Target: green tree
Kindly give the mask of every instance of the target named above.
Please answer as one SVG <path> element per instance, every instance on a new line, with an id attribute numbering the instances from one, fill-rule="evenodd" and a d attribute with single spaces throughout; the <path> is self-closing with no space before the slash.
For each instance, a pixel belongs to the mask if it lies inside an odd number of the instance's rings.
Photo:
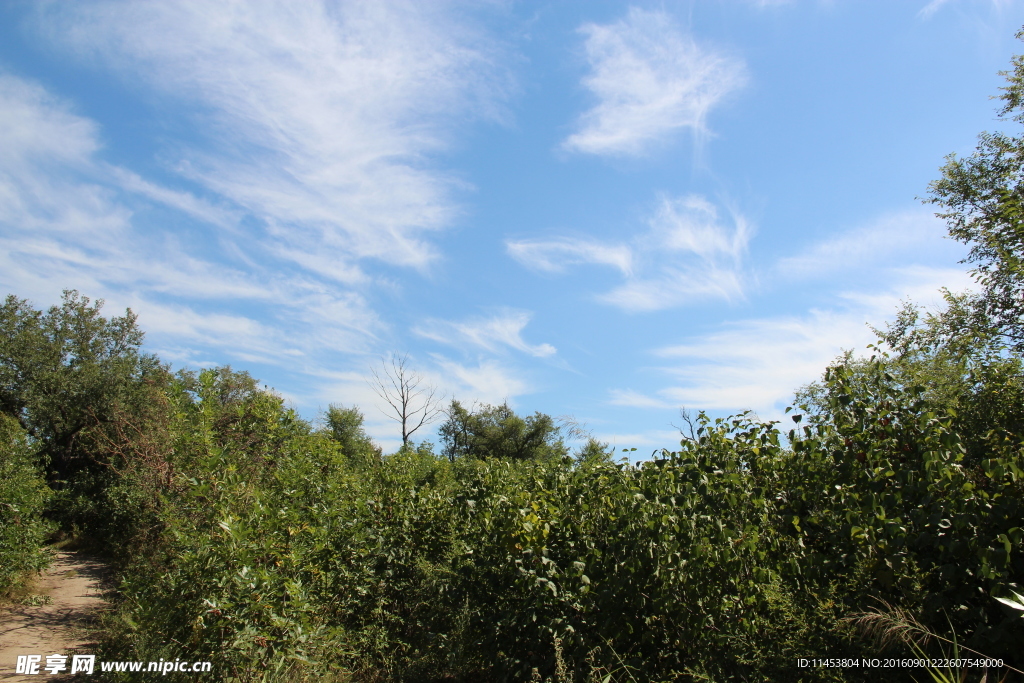
<path id="1" fill-rule="evenodd" d="M 340 405 L 331 404 L 324 416 L 325 432 L 341 446 L 342 452 L 346 457 L 361 462 L 376 458 L 380 451 L 363 429 L 364 416 L 355 406 L 347 408 Z"/>
<path id="2" fill-rule="evenodd" d="M 283 399 L 270 389 L 259 387 L 259 383 L 246 372 L 233 370 L 230 366 L 206 369 L 200 372 L 178 371 L 173 389 L 177 406 L 180 433 L 193 435 L 184 442 L 175 446 L 177 455 L 189 450 L 206 451 L 212 445 L 224 452 L 245 454 L 244 469 L 251 469 L 252 476 L 267 476 L 285 443 L 312 433 L 311 426 L 292 409 L 286 407 Z"/>
<path id="3" fill-rule="evenodd" d="M 493 458 L 503 458 L 515 460 L 540 459 L 565 456 L 568 451 L 560 436 L 560 429 L 550 416 L 537 412 L 533 416 L 520 417 L 505 403 L 495 406 L 485 404 L 475 412 L 468 410 L 458 401 L 453 399 L 447 411 L 448 418 L 439 430 L 443 446 L 443 454 L 452 460 L 462 457 Z"/>
<path id="4" fill-rule="evenodd" d="M 573 454 L 574 459 L 581 464 L 607 464 L 612 462 L 614 450 L 608 443 L 600 441 L 593 437 L 589 437 L 586 442 L 577 449 Z"/>
<path id="5" fill-rule="evenodd" d="M 949 155 L 941 171 L 942 177 L 930 184 L 928 202 L 942 209 L 937 215 L 946 220 L 951 237 L 972 247 L 966 261 L 975 265 L 972 273 L 984 289 L 973 303 L 1018 352 L 1024 349 L 1024 187 L 1024 136 L 998 132 L 982 132 L 975 153 L 965 158 Z M 1001 119 L 1024 125 L 1024 54 L 1012 58 L 1012 70 L 1001 73 L 1008 81 L 999 98 L 1003 103 L 997 114 Z M 1024 30 L 1016 36 L 1024 38 Z"/>
<path id="6" fill-rule="evenodd" d="M 96 463 L 98 443 L 88 433 L 124 419 L 127 414 L 144 412 L 155 385 L 162 385 L 167 373 L 155 356 L 140 352 L 143 335 L 130 308 L 123 316 L 107 319 L 100 315 L 102 299 L 94 303 L 74 290 L 65 290 L 62 303 L 44 312 L 34 309 L 27 301 L 10 295 L 0 307 L 0 410 L 18 421 L 36 444 L 52 478 L 62 480 Z"/>

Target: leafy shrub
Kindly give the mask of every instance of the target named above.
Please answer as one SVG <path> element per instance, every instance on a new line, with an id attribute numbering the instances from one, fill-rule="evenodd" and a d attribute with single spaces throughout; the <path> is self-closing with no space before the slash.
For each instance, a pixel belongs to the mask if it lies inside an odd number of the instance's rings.
<path id="1" fill-rule="evenodd" d="M 934 632 L 968 634 L 965 645 L 1023 668 L 1017 644 L 1024 635 L 1018 620 L 1004 614 L 988 595 L 1007 585 L 1016 585 L 1024 573 L 1021 522 L 1024 517 L 1021 438 L 999 429 L 991 430 L 981 461 L 968 461 L 958 418 L 952 410 L 934 413 L 923 386 L 900 383 L 882 359 L 873 359 L 857 367 L 835 366 L 827 375 L 829 406 L 826 419 L 789 433 L 797 467 L 791 470 L 780 488 L 787 496 L 786 515 L 791 515 L 808 550 L 804 571 L 822 576 L 844 572 L 855 563 L 865 564 L 869 580 L 860 586 L 859 610 L 878 598 L 909 610 Z"/>
<path id="2" fill-rule="evenodd" d="M 41 472 L 35 463 L 35 453 L 22 429 L 12 418 L 0 413 L 0 596 L 17 587 L 26 572 L 42 570 L 48 563 L 51 556 L 42 548 L 46 537 L 53 526 L 44 520 L 42 515 L 49 496 L 49 491 Z"/>
<path id="3" fill-rule="evenodd" d="M 558 669 L 583 676 L 614 670 L 644 680 L 669 680 L 682 673 L 771 677 L 791 668 L 792 660 L 827 632 L 817 611 L 828 595 L 793 591 L 782 568 L 800 545 L 796 537 L 776 531 L 775 498 L 756 488 L 784 455 L 772 427 L 742 420 L 710 426 L 700 442 L 640 467 L 602 462 L 580 465 L 570 458 L 521 461 L 436 458 L 428 449 L 404 450 L 371 469 L 352 470 L 331 439 L 295 431 L 277 447 L 273 464 L 254 471 L 247 450 L 219 449 L 217 433 L 203 435 L 203 406 L 195 403 L 191 448 L 190 477 L 177 488 L 165 518 L 171 535 L 157 564 L 126 574 L 121 619 L 112 639 L 137 658 L 180 657 L 166 643 L 214 658 L 224 672 L 254 680 L 299 666 L 308 675 L 350 674 L 416 682 L 452 676 L 466 680 L 523 680 L 535 669 L 549 675 Z M 747 465 L 759 453 L 762 467 Z"/>

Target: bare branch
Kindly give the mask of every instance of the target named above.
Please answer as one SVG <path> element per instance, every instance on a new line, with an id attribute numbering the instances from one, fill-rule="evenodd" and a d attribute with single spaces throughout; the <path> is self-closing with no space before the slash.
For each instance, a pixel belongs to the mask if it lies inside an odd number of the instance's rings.
<path id="1" fill-rule="evenodd" d="M 370 368 L 372 379 L 368 383 L 377 395 L 387 403 L 391 410 L 382 410 L 389 418 L 396 420 L 401 426 L 403 446 L 407 446 L 411 435 L 425 425 L 434 421 L 443 410 L 444 395 L 438 393 L 437 388 L 429 385 L 422 386 L 423 377 L 408 367 L 408 356 L 392 353 L 389 357 L 381 358 L 380 368 Z"/>
<path id="2" fill-rule="evenodd" d="M 679 411 L 681 419 L 686 425 L 685 429 L 681 426 L 671 422 L 670 425 L 677 429 L 683 437 L 685 441 L 695 442 L 698 440 L 696 435 L 695 420 L 691 412 L 684 407 L 680 407 Z"/>

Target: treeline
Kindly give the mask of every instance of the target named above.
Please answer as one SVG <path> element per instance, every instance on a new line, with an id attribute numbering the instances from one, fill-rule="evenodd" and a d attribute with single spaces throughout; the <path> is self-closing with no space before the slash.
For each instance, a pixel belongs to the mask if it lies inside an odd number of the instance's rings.
<path id="1" fill-rule="evenodd" d="M 947 294 L 945 309 L 928 314 L 908 304 L 879 335 L 870 357 L 843 356 L 797 396 L 789 424 L 762 423 L 749 413 L 722 420 L 698 414 L 679 445 L 636 464 L 616 460 L 596 441 L 571 454 L 550 416 L 518 416 L 506 406 L 449 406 L 439 454 L 426 442 L 385 455 L 365 434 L 358 408 L 333 406 L 318 425 L 307 422 L 247 374 L 227 368 L 175 372 L 144 350 L 133 314 L 105 319 L 98 305 L 72 291 L 47 312 L 11 295 L 0 309 L 0 590 L 7 590 L 46 561 L 45 540 L 70 536 L 105 553 L 118 568 L 119 599 L 107 622 L 102 654 L 111 660 L 210 659 L 222 680 L 455 681 L 676 681 L 1013 680 L 1024 667 L 1024 622 L 1012 603 L 1024 580 L 1024 334 L 1023 139 L 986 134 L 972 158 L 950 158 L 931 194 L 955 237 L 971 244 L 979 294 Z M 1006 667 L 942 670 L 797 667 L 800 658 L 956 657 L 1001 659 Z M 1024 60 L 1015 59 L 1001 114 L 1024 123 Z"/>

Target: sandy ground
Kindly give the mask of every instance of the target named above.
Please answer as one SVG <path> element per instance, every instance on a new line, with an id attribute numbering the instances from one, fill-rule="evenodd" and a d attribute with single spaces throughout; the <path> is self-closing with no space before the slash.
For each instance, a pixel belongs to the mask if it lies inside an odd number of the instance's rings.
<path id="1" fill-rule="evenodd" d="M 109 589 L 107 568 L 101 563 L 85 555 L 72 551 L 58 551 L 52 565 L 40 578 L 34 590 L 37 594 L 50 597 L 50 603 L 38 606 L 13 606 L 0 608 L 0 683 L 56 681 L 66 680 L 67 676 L 53 675 L 41 670 L 39 675 L 23 675 L 14 673 L 18 654 L 41 655 L 44 666 L 46 654 L 67 654 L 69 671 L 72 654 L 89 654 L 95 644 L 95 631 L 98 614 L 107 606 L 102 594 Z"/>

